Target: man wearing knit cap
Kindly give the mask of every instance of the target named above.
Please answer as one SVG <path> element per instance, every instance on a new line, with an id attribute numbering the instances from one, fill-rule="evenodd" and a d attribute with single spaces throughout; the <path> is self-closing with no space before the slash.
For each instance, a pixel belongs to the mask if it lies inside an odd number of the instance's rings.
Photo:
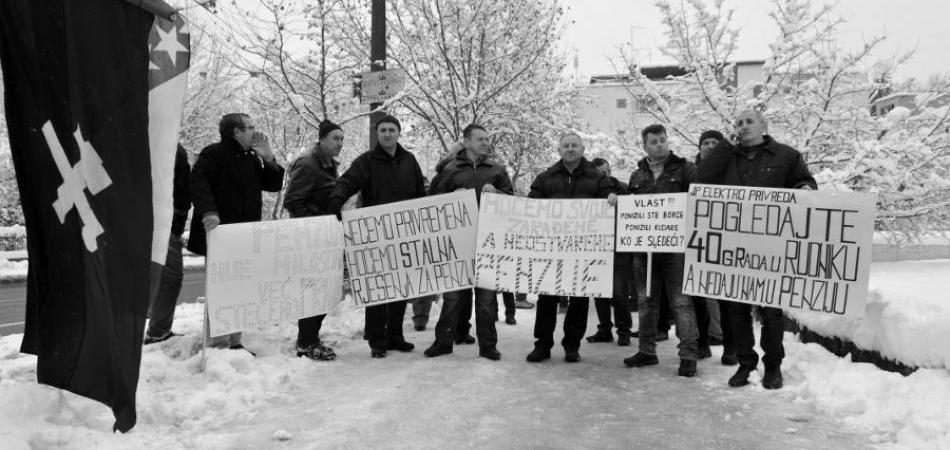
<path id="1" fill-rule="evenodd" d="M 347 170 L 339 179 L 330 196 L 329 211 L 338 216 L 345 201 L 357 193 L 361 193 L 361 206 L 368 207 L 422 197 L 426 194 L 423 174 L 415 156 L 399 144 L 401 126 L 397 118 L 386 115 L 375 124 L 378 142 L 374 148 L 358 156 Z M 405 340 L 403 332 L 403 319 L 407 302 L 404 300 L 366 307 L 365 312 L 365 327 L 364 336 L 369 342 L 372 358 L 384 358 L 388 350 L 407 352 L 414 350 L 414 345 Z"/>
<path id="2" fill-rule="evenodd" d="M 679 341 L 678 350 L 680 361 L 678 375 L 686 377 L 696 376 L 696 362 L 698 355 L 697 341 L 698 333 L 694 308 L 691 298 L 683 294 L 681 289 L 685 255 L 681 253 L 654 253 L 652 259 L 652 292 L 646 293 L 647 257 L 646 253 L 634 253 L 634 269 L 637 288 L 639 323 L 639 352 L 623 361 L 629 367 L 640 367 L 659 364 L 656 352 L 656 341 L 659 305 L 658 292 L 664 288 L 670 301 Z M 641 136 L 647 156 L 639 161 L 637 170 L 630 176 L 629 191 L 634 194 L 652 194 L 686 192 L 695 175 L 695 166 L 684 158 L 669 151 L 666 128 L 655 123 L 643 129 Z"/>
<path id="3" fill-rule="evenodd" d="M 328 120 L 324 120 L 319 125 L 318 142 L 297 158 L 290 166 L 288 184 L 283 205 L 292 218 L 318 216 L 332 214 L 329 208 L 329 198 L 338 178 L 338 163 L 335 158 L 341 153 L 345 133 L 339 126 Z M 296 348 L 297 356 L 326 361 L 335 359 L 335 354 L 332 349 L 322 344 L 319 334 L 325 314 L 298 320 L 298 334 Z"/>
<path id="4" fill-rule="evenodd" d="M 697 182 L 715 184 L 793 189 L 816 189 L 817 185 L 808 168 L 801 153 L 789 146 L 779 143 L 767 134 L 767 123 L 762 113 L 756 110 L 745 110 L 737 116 L 735 126 L 738 137 L 737 146 L 725 141 L 703 158 L 697 172 Z M 724 306 L 724 320 L 731 331 L 739 367 L 727 383 L 733 387 L 748 385 L 750 373 L 756 370 L 759 358 L 754 349 L 755 340 L 751 314 L 752 305 L 736 302 L 720 301 Z M 762 324 L 760 343 L 763 353 L 764 372 L 761 382 L 766 389 L 779 389 L 784 385 L 780 367 L 784 356 L 783 338 L 784 330 L 784 316 L 781 308 L 759 307 L 758 311 Z"/>

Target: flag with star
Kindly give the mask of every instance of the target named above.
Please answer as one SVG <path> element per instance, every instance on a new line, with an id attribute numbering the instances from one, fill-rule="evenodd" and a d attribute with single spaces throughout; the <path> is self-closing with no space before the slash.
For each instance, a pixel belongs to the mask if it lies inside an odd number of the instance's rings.
<path id="1" fill-rule="evenodd" d="M 156 267 L 163 263 L 171 224 L 172 175 L 189 51 L 187 28 L 181 20 L 156 19 L 152 11 L 162 0 L 3 0 L 0 4 L 0 61 L 2 65 L 8 132 L 26 226 L 29 263 L 25 328 L 21 351 L 37 355 L 36 376 L 39 382 L 91 398 L 110 406 L 116 418 L 114 428 L 125 433 L 136 423 L 135 400 L 145 322 Z"/>

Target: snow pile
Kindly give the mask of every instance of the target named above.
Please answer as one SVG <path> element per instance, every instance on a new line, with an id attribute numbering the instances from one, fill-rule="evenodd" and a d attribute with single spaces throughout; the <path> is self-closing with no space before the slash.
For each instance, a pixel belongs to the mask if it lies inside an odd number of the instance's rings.
<path id="1" fill-rule="evenodd" d="M 8 281 L 26 279 L 29 264 L 27 260 L 20 260 L 16 261 L 5 259 L 0 259 L 0 280 Z"/>
<path id="2" fill-rule="evenodd" d="M 785 341 L 787 356 L 783 366 L 786 377 L 786 389 L 798 396 L 796 400 L 813 406 L 818 413 L 839 418 L 848 429 L 868 433 L 874 442 L 895 444 L 896 448 L 929 449 L 950 448 L 950 371 L 922 368 L 906 378 L 896 373 L 883 371 L 868 363 L 852 363 L 846 358 L 838 358 L 817 344 L 801 344 L 787 335 Z"/>
<path id="3" fill-rule="evenodd" d="M 872 264 L 869 286 L 870 292 L 864 317 L 838 317 L 817 313 L 789 311 L 789 315 L 805 327 L 827 337 L 836 337 L 852 342 L 861 349 L 876 351 L 885 357 L 913 367 L 950 369 L 950 346 L 946 345 L 950 340 L 950 278 L 950 260 L 888 262 Z"/>
<path id="4" fill-rule="evenodd" d="M 26 231 L 25 226 L 21 225 L 14 225 L 12 226 L 4 226 L 0 227 L 0 238 L 26 238 Z"/>

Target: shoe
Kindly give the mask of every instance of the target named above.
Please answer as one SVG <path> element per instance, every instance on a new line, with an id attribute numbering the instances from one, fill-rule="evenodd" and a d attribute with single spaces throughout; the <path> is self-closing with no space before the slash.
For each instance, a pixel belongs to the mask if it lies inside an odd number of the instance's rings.
<path id="1" fill-rule="evenodd" d="M 586 338 L 588 342 L 593 343 L 598 343 L 613 342 L 613 337 L 612 333 L 608 330 L 600 329 L 594 334 Z"/>
<path id="2" fill-rule="evenodd" d="M 455 342 L 456 345 L 464 345 L 462 344 L 469 345 L 473 344 L 477 341 L 476 340 L 472 335 L 466 333 L 465 335 L 459 336 L 456 337 Z"/>
<path id="3" fill-rule="evenodd" d="M 627 358 L 623 360 L 624 364 L 628 367 L 642 367 L 650 365 L 658 365 L 658 357 L 655 355 L 649 355 L 641 352 L 637 352 L 634 356 Z"/>
<path id="4" fill-rule="evenodd" d="M 631 344 L 631 339 L 629 334 L 618 334 L 617 343 L 618 346 L 630 346 Z"/>
<path id="5" fill-rule="evenodd" d="M 722 339 L 716 337 L 710 336 L 709 339 L 709 345 L 712 346 L 721 346 L 724 344 L 723 343 Z"/>
<path id="6" fill-rule="evenodd" d="M 414 325 L 414 329 L 417 331 L 422 332 L 420 331 L 425 331 L 426 327 L 426 325 Z"/>
<path id="7" fill-rule="evenodd" d="M 535 307 L 536 306 L 532 303 L 531 303 L 526 300 L 518 300 L 516 299 L 515 303 L 515 307 L 519 309 L 531 309 Z"/>
<path id="8" fill-rule="evenodd" d="M 256 357 L 256 353 L 247 349 L 241 344 L 236 344 L 228 347 L 229 350 L 243 350 L 247 352 L 253 356 L 254 357 Z"/>
<path id="9" fill-rule="evenodd" d="M 183 335 L 172 332 L 169 332 L 163 336 L 159 337 L 154 337 L 146 335 L 144 341 L 144 345 L 149 345 L 162 342 L 167 340 L 173 337 L 181 336 Z"/>
<path id="10" fill-rule="evenodd" d="M 565 362 L 572 363 L 580 362 L 580 358 L 578 350 L 570 349 L 572 350 L 565 349 Z"/>
<path id="11" fill-rule="evenodd" d="M 447 354 L 453 353 L 453 346 L 445 344 L 438 342 L 434 342 L 429 348 L 424 351 L 424 355 L 427 357 L 435 357 Z"/>
<path id="12" fill-rule="evenodd" d="M 697 360 L 691 360 L 681 359 L 680 364 L 678 370 L 678 375 L 685 377 L 694 377 L 697 372 Z"/>
<path id="13" fill-rule="evenodd" d="M 762 380 L 762 386 L 766 389 L 781 389 L 783 386 L 783 376 L 779 365 L 772 366 L 770 365 L 766 365 L 764 374 Z"/>
<path id="14" fill-rule="evenodd" d="M 559 304 L 557 313 L 560 314 L 566 314 L 567 312 L 568 306 L 565 304 Z"/>
<path id="15" fill-rule="evenodd" d="M 371 357 L 374 358 L 385 358 L 387 353 L 386 349 L 374 348 L 371 347 Z"/>
<path id="16" fill-rule="evenodd" d="M 402 352 L 411 352 L 415 348 L 413 344 L 403 340 L 402 341 L 390 342 L 387 347 L 387 350 L 396 350 Z"/>
<path id="17" fill-rule="evenodd" d="M 657 333 L 655 341 L 658 342 L 669 340 L 669 335 L 668 331 L 666 332 L 659 332 Z"/>
<path id="18" fill-rule="evenodd" d="M 493 346 L 487 347 L 479 349 L 479 356 L 486 358 L 490 360 L 497 361 L 501 359 L 501 355 L 499 351 Z"/>
<path id="19" fill-rule="evenodd" d="M 728 385 L 731 387 L 740 387 L 750 384 L 748 379 L 752 369 L 744 367 L 739 367 L 735 374 L 728 380 Z"/>
<path id="20" fill-rule="evenodd" d="M 507 317 L 506 315 L 505 323 L 508 325 L 517 325 L 517 322 L 514 315 L 508 315 Z"/>
<path id="21" fill-rule="evenodd" d="M 734 366 L 739 364 L 738 358 L 732 354 L 723 354 L 721 358 L 721 364 L 725 366 Z"/>
<path id="22" fill-rule="evenodd" d="M 550 350 L 546 350 L 538 347 L 535 347 L 533 351 L 527 355 L 526 360 L 529 362 L 541 362 L 550 358 Z"/>
<path id="23" fill-rule="evenodd" d="M 702 359 L 712 358 L 711 357 L 712 355 L 710 347 L 708 345 L 704 346 L 699 346 L 697 353 L 697 358 L 701 360 Z"/>
<path id="24" fill-rule="evenodd" d="M 297 357 L 306 357 L 312 360 L 319 361 L 330 361 L 334 360 L 336 356 L 334 350 L 319 343 L 305 347 L 297 346 L 296 351 Z"/>

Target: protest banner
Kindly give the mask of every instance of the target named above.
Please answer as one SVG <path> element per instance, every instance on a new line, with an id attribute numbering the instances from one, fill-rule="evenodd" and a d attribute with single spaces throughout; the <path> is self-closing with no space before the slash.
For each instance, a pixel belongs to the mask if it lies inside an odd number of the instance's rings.
<path id="1" fill-rule="evenodd" d="M 868 288 L 876 197 L 870 194 L 693 184 L 689 190 L 687 217 L 688 235 L 683 286 L 684 294 L 779 308 L 855 316 L 864 315 Z"/>
<path id="2" fill-rule="evenodd" d="M 652 253 L 681 253 L 685 252 L 686 208 L 686 193 L 644 194 L 617 196 L 617 237 L 616 252 L 647 252 L 646 277 L 646 294 L 650 295 L 652 287 Z"/>
<path id="3" fill-rule="evenodd" d="M 206 292 L 209 324 L 211 337 L 327 313 L 332 306 L 342 298 L 343 240 L 340 224 L 334 215 L 283 220 L 220 225 L 208 234 L 208 253 L 206 261 Z"/>
<path id="4" fill-rule="evenodd" d="M 536 199 L 488 193 L 483 193 L 479 214 L 478 242 L 476 265 L 478 276 L 477 287 L 512 292 L 549 295 L 612 297 L 614 232 L 614 208 L 603 199 Z"/>
<path id="5" fill-rule="evenodd" d="M 475 254 L 475 235 L 478 221 L 475 191 L 470 189 L 377 206 L 344 211 L 342 217 L 347 263 L 353 296 L 357 306 L 369 306 L 473 287 L 475 280 L 474 260 Z"/>

